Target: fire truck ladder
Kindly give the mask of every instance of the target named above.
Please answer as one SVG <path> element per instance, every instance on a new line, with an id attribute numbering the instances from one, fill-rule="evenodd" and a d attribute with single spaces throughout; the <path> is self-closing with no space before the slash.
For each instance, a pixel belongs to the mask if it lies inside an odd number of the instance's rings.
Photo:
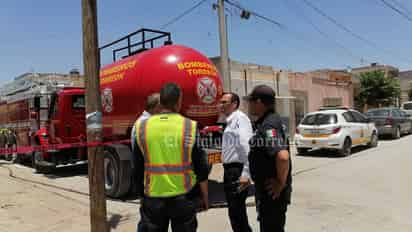
<path id="1" fill-rule="evenodd" d="M 112 50 L 113 62 L 117 61 L 117 54 L 122 51 L 127 50 L 127 55 L 121 57 L 122 59 L 128 57 L 155 47 L 155 41 L 159 41 L 159 40 L 163 41 L 163 45 L 168 45 L 172 44 L 171 37 L 171 33 L 162 31 L 143 28 L 137 31 L 131 33 L 119 39 L 109 43 L 99 48 L 101 52 L 104 49 L 117 45 L 117 46 L 127 40 L 127 45 L 122 47 L 116 48 Z M 132 38 L 136 37 L 138 38 L 136 43 L 132 43 Z"/>

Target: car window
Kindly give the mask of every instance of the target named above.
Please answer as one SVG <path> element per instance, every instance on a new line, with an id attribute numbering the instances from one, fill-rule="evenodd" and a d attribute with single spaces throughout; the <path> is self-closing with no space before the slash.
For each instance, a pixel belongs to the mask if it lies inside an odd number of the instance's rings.
<path id="1" fill-rule="evenodd" d="M 412 103 L 404 103 L 403 105 L 403 109 L 408 110 L 412 110 Z"/>
<path id="2" fill-rule="evenodd" d="M 356 111 L 350 111 L 350 112 L 355 120 L 355 122 L 363 123 L 366 122 L 366 117 L 364 116 L 360 113 Z"/>
<path id="3" fill-rule="evenodd" d="M 392 110 L 392 113 L 393 117 L 401 117 L 400 112 L 397 110 Z"/>
<path id="4" fill-rule="evenodd" d="M 367 111 L 367 116 L 371 117 L 375 116 L 380 117 L 386 117 L 390 115 L 390 111 L 385 109 L 381 109 L 383 110 L 372 110 L 368 112 Z"/>
<path id="5" fill-rule="evenodd" d="M 346 112 L 342 114 L 346 121 L 349 122 L 355 122 L 355 120 L 352 115 L 353 114 L 348 113 L 350 112 Z"/>
<path id="6" fill-rule="evenodd" d="M 301 124 L 304 125 L 321 125 L 336 124 L 337 122 L 337 118 L 336 114 L 326 114 L 321 113 L 317 114 L 308 115 L 302 120 Z"/>

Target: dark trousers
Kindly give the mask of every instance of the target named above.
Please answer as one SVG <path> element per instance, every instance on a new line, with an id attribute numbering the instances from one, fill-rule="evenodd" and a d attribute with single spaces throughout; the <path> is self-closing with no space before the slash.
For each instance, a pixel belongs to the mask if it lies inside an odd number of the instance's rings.
<path id="1" fill-rule="evenodd" d="M 260 232 L 284 232 L 284 230 L 286 219 L 286 215 L 288 203 L 284 201 L 278 200 L 273 200 L 268 196 L 266 192 L 256 192 L 256 199 L 258 215 L 258 219 L 260 224 Z"/>
<path id="2" fill-rule="evenodd" d="M 243 168 L 243 164 L 239 163 L 233 163 L 231 164 L 224 164 L 224 188 L 227 204 L 228 202 L 228 211 L 231 225 L 233 232 L 250 232 L 252 231 L 249 225 L 248 220 L 246 206 L 246 199 L 248 195 L 248 189 L 243 190 L 242 192 L 238 192 L 239 183 L 237 183 L 242 172 Z"/>
<path id="3" fill-rule="evenodd" d="M 172 231 L 177 232 L 193 232 L 197 230 L 196 208 L 194 200 L 190 199 L 185 195 L 184 196 L 180 196 L 168 198 L 152 198 L 144 197 L 142 200 L 142 205 L 140 209 L 141 220 L 138 225 L 137 232 L 168 232 L 169 222 L 171 222 Z"/>

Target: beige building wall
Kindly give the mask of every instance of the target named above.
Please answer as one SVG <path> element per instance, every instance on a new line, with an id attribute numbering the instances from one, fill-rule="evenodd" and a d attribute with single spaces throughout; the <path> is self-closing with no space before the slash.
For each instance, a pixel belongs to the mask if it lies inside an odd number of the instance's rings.
<path id="1" fill-rule="evenodd" d="M 304 114 L 318 110 L 321 106 L 335 106 L 340 105 L 349 107 L 353 107 L 353 88 L 351 74 L 330 70 L 321 70 L 323 71 L 318 71 L 303 73 L 290 73 L 289 78 L 289 87 L 292 95 L 296 97 L 298 106 L 297 107 L 297 113 L 301 118 L 303 113 Z"/>
<path id="2" fill-rule="evenodd" d="M 289 71 L 285 71 L 268 66 L 248 63 L 243 63 L 236 61 L 232 60 L 230 63 L 231 85 L 232 91 L 236 92 L 240 96 L 245 96 L 250 93 L 255 86 L 263 84 L 270 86 L 274 89 L 278 96 L 290 96 L 288 85 L 288 75 Z M 212 62 L 219 68 L 220 57 L 215 57 L 211 58 Z"/>
<path id="3" fill-rule="evenodd" d="M 398 78 L 400 83 L 401 91 L 401 97 L 400 102 L 401 104 L 406 101 L 409 101 L 409 93 L 412 88 L 412 71 L 403 71 L 405 72 L 400 72 Z"/>
<path id="4" fill-rule="evenodd" d="M 230 64 L 231 84 L 231 89 L 241 97 L 248 95 L 255 86 L 263 84 L 270 86 L 274 89 L 277 95 L 276 102 L 276 110 L 285 125 L 293 135 L 295 122 L 294 103 L 294 98 L 290 96 L 289 85 L 289 79 L 288 81 L 289 71 L 283 71 L 285 70 L 276 69 L 270 66 L 260 65 L 248 63 L 243 63 L 231 60 Z M 247 105 L 242 98 L 241 103 L 240 110 L 247 112 Z M 219 57 L 210 58 L 219 70 Z"/>

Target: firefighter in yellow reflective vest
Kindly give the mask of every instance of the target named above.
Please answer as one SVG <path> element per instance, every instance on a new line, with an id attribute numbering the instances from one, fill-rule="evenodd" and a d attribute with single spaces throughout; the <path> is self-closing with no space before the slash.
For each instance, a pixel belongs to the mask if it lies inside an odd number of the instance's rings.
<path id="1" fill-rule="evenodd" d="M 143 198 L 140 210 L 141 220 L 138 226 L 138 231 L 145 232 L 163 231 L 167 232 L 171 220 L 172 230 L 181 232 L 197 230 L 196 208 L 194 189 L 200 189 L 203 208 L 208 209 L 208 189 L 207 185 L 208 171 L 208 165 L 205 152 L 200 147 L 197 134 L 197 123 L 179 114 L 182 101 L 181 89 L 175 84 L 169 83 L 160 90 L 160 102 L 162 109 L 161 113 L 152 116 L 147 119 L 137 121 L 134 126 L 132 138 L 134 142 L 134 154 L 137 164 L 135 176 L 143 176 Z"/>

